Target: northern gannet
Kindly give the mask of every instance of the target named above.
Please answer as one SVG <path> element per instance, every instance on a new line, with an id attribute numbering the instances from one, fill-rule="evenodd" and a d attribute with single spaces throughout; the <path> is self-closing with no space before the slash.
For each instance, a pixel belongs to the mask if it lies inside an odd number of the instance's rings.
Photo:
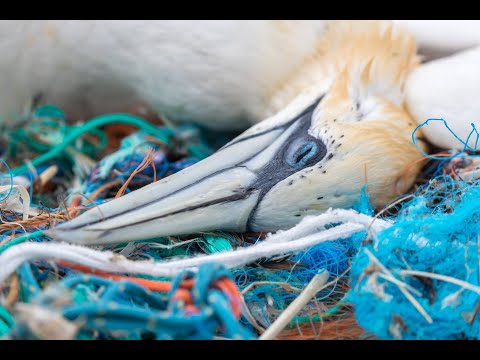
<path id="1" fill-rule="evenodd" d="M 331 23 L 309 57 L 283 82 L 274 89 L 262 112 L 266 118 L 226 145 L 210 157 L 178 173 L 86 212 L 73 220 L 45 232 L 54 239 L 90 245 L 109 243 L 213 230 L 254 231 L 271 231 L 288 228 L 297 223 L 305 216 L 322 212 L 331 207 L 350 207 L 356 202 L 365 183 L 374 205 L 381 206 L 410 188 L 420 167 L 421 154 L 409 139 L 416 125 L 403 106 L 403 88 L 406 77 L 419 63 L 414 38 L 407 32 L 389 22 L 373 21 L 349 21 Z"/>

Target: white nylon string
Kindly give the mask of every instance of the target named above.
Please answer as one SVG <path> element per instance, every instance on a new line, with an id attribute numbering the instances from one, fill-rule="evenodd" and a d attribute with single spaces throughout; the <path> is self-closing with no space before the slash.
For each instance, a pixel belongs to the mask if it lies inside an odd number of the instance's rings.
<path id="1" fill-rule="evenodd" d="M 263 241 L 252 246 L 231 251 L 199 256 L 185 259 L 161 262 L 145 261 L 132 261 L 110 251 L 101 251 L 82 246 L 56 242 L 42 243 L 33 242 L 20 244 L 7 249 L 0 257 L 0 283 L 3 283 L 23 262 L 41 259 L 51 259 L 64 260 L 108 272 L 113 272 L 172 277 L 186 269 L 193 269 L 203 264 L 211 262 L 221 263 L 228 268 L 235 267 L 250 263 L 259 259 L 297 251 L 316 245 L 323 242 L 346 238 L 354 234 L 369 229 L 372 234 L 390 225 L 386 222 L 381 220 L 375 220 L 372 225 L 373 218 L 350 210 L 331 210 L 321 215 L 306 218 L 294 228 L 268 237 Z M 344 222 L 343 224 L 324 230 L 325 225 Z"/>

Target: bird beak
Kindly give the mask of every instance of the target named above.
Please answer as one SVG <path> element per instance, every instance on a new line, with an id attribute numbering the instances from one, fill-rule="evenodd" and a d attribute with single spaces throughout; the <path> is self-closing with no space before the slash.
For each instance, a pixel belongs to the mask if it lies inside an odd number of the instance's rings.
<path id="1" fill-rule="evenodd" d="M 208 158 L 173 175 L 90 210 L 70 221 L 46 231 L 46 235 L 58 240 L 87 245 L 93 245 L 124 242 L 173 235 L 189 234 L 200 231 L 227 230 L 242 232 L 249 230 L 249 224 L 262 197 L 275 185 L 296 171 L 280 165 L 286 146 L 298 136 L 305 136 L 311 124 L 311 117 L 316 103 L 294 119 L 282 125 L 256 131 L 248 130 Z"/>

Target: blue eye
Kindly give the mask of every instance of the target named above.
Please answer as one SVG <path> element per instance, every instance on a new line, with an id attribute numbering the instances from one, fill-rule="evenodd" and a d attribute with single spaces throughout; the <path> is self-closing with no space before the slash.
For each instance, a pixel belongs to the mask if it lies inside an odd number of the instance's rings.
<path id="1" fill-rule="evenodd" d="M 306 166 L 311 160 L 315 159 L 319 149 L 317 142 L 307 139 L 303 138 L 299 138 L 294 140 L 289 146 L 285 154 L 287 163 L 292 167 L 297 168 L 302 168 Z"/>

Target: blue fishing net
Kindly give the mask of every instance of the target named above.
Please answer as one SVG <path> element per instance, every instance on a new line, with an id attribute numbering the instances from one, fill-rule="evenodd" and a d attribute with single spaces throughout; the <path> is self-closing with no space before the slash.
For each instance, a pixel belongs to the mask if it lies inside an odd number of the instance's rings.
<path id="1" fill-rule="evenodd" d="M 435 176 L 426 184 L 419 188 L 412 200 L 404 203 L 395 218 L 395 223 L 376 237 L 364 242 L 353 262 L 351 273 L 351 290 L 347 299 L 355 305 L 355 315 L 360 325 L 383 339 L 480 339 L 480 319 L 478 315 L 480 300 L 479 236 L 480 218 L 480 181 L 469 182 L 446 175 L 438 175 L 446 163 L 442 163 Z M 448 281 L 432 278 L 429 274 L 439 274 L 469 283 L 476 287 L 476 292 Z M 401 272 L 402 270 L 422 272 L 416 275 Z M 404 292 L 408 292 L 414 300 L 408 299 Z M 398 285 L 391 277 L 402 282 Z"/>

